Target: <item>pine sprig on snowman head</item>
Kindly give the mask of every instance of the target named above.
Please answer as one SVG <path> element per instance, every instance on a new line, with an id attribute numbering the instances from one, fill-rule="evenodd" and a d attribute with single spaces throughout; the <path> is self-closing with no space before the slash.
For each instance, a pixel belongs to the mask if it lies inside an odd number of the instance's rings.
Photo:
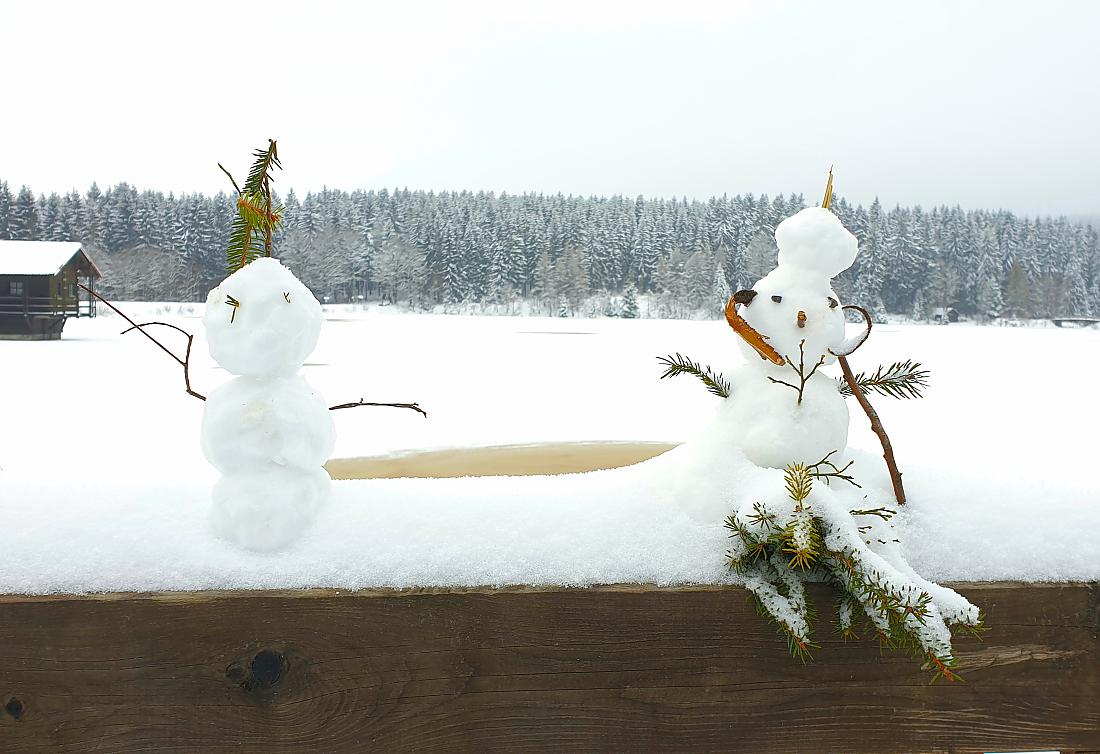
<path id="1" fill-rule="evenodd" d="M 227 250 L 227 271 L 230 275 L 258 257 L 271 257 L 274 233 L 283 225 L 284 207 L 273 202 L 271 187 L 273 170 L 283 168 L 278 156 L 276 140 L 269 140 L 268 147 L 254 151 L 255 160 L 250 169 L 243 187 L 239 186 L 229 171 L 219 163 L 219 167 L 229 178 L 237 192 L 236 215 L 231 226 L 230 238 Z"/>

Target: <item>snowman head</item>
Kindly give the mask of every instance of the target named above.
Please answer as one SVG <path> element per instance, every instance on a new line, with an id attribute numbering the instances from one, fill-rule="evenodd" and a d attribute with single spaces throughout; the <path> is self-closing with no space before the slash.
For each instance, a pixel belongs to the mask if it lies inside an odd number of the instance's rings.
<path id="1" fill-rule="evenodd" d="M 310 290 L 276 259 L 267 257 L 254 260 L 229 276 L 209 293 L 203 318 L 211 356 L 222 367 L 235 375 L 255 377 L 282 376 L 296 372 L 316 346 L 323 320 L 321 306 Z"/>
<path id="2" fill-rule="evenodd" d="M 727 308 L 727 318 L 743 338 L 739 345 L 751 363 L 772 363 L 778 367 L 788 360 L 797 366 L 802 358 L 809 367 L 823 357 L 830 363 L 844 342 L 844 313 L 837 295 L 830 285 L 831 278 L 851 265 L 857 253 L 858 241 L 828 209 L 814 207 L 805 209 L 780 223 L 775 234 L 779 250 L 777 267 L 750 289 L 737 292 Z M 764 345 L 752 343 L 758 338 L 762 339 Z M 742 328 L 741 323 L 748 325 L 752 332 Z"/>

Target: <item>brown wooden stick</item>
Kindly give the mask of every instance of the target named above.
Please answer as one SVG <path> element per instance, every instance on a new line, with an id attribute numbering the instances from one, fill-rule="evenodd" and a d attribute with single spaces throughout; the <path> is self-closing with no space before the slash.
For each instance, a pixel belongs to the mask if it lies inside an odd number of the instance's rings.
<path id="1" fill-rule="evenodd" d="M 193 341 L 193 335 L 179 327 L 169 323 L 155 321 L 143 323 L 140 325 L 134 324 L 129 328 L 121 333 L 123 335 L 135 329 L 140 329 L 152 325 L 164 326 L 178 331 L 187 337 L 187 343 L 185 357 L 181 363 L 183 367 L 185 383 L 185 391 L 190 395 L 204 401 L 207 397 L 191 389 L 189 374 L 189 362 Z"/>
<path id="2" fill-rule="evenodd" d="M 122 333 L 123 335 L 134 329 L 139 331 L 183 367 L 185 382 L 185 389 L 188 394 L 201 400 L 206 401 L 205 396 L 191 389 L 189 374 L 189 359 L 191 351 L 193 336 L 177 326 L 159 322 L 152 322 L 141 325 L 135 322 L 108 300 L 82 284 L 77 283 L 78 287 L 82 289 L 106 305 L 132 326 Z M 185 358 L 181 359 L 163 344 L 143 328 L 153 324 L 161 325 L 173 328 L 187 336 L 188 341 Z"/>
<path id="3" fill-rule="evenodd" d="M 732 296 L 728 301 L 724 310 L 728 325 L 751 346 L 755 349 L 761 357 L 779 366 L 783 366 L 787 362 L 771 345 L 766 342 L 766 338 L 748 324 L 740 315 L 737 310 L 738 301 Z"/>
<path id="4" fill-rule="evenodd" d="M 357 402 L 347 403 L 331 406 L 328 410 L 338 410 L 364 406 L 404 408 L 416 411 L 426 418 L 428 417 L 427 412 L 420 408 L 418 403 L 380 403 L 366 402 L 361 399 Z"/>
<path id="5" fill-rule="evenodd" d="M 845 356 L 837 356 L 844 378 L 858 401 L 870 420 L 871 428 L 878 437 L 883 449 L 883 454 L 891 479 L 895 496 L 899 505 L 906 502 L 901 473 L 896 464 L 890 440 L 876 412 L 859 386 Z"/>

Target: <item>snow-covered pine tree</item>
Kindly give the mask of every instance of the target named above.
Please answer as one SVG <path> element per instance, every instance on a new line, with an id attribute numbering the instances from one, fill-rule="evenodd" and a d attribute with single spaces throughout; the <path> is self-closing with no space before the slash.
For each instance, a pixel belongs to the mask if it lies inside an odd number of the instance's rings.
<path id="1" fill-rule="evenodd" d="M 640 317 L 639 307 L 636 290 L 632 284 L 628 284 L 623 290 L 622 299 L 622 306 L 621 317 L 629 319 L 634 319 Z"/>
<path id="2" fill-rule="evenodd" d="M 39 240 L 39 224 L 38 211 L 34 195 L 29 186 L 22 186 L 12 205 L 8 222 L 8 232 L 12 240 Z"/>
<path id="3" fill-rule="evenodd" d="M 11 240 L 11 234 L 10 225 L 14 200 L 9 187 L 6 181 L 0 181 L 0 240 Z"/>

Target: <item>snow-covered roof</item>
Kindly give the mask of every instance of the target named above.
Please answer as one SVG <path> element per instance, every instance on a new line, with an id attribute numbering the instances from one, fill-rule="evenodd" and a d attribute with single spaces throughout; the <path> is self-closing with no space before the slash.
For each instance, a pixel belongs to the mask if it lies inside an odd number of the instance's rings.
<path id="1" fill-rule="evenodd" d="M 0 240 L 0 274 L 15 275 L 55 275 L 76 255 L 82 253 L 97 274 L 102 274 L 94 262 L 83 250 L 80 242 L 24 241 Z"/>

